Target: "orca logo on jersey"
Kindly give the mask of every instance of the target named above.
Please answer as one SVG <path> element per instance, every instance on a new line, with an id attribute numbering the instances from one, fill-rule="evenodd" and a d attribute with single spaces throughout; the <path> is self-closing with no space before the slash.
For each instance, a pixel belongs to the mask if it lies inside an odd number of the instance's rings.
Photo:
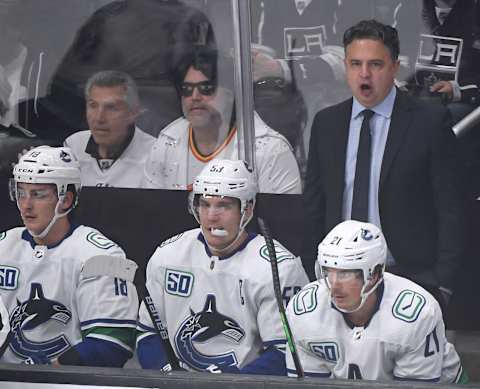
<path id="1" fill-rule="evenodd" d="M 175 335 L 175 343 L 180 359 L 193 369 L 198 370 L 205 370 L 213 364 L 220 368 L 228 366 L 235 366 L 239 363 L 233 350 L 223 354 L 211 355 L 207 355 L 202 353 L 196 349 L 195 343 L 202 343 L 221 335 L 238 345 L 245 336 L 245 332 L 236 321 L 218 312 L 216 308 L 216 296 L 208 293 L 203 310 L 196 313 L 190 308 L 191 314 L 183 322 L 180 326 Z"/>
<path id="2" fill-rule="evenodd" d="M 10 315 L 10 323 L 12 335 L 9 347 L 16 355 L 25 360 L 29 358 L 44 360 L 46 356 L 49 360 L 57 356 L 69 348 L 70 344 L 67 339 L 63 334 L 48 340 L 39 342 L 31 340 L 26 337 L 25 332 L 32 331 L 51 320 L 54 320 L 65 325 L 71 319 L 72 315 L 68 308 L 59 302 L 45 298 L 41 284 L 32 282 L 31 287 L 30 295 L 27 301 L 21 302 L 17 300 L 17 305 Z"/>

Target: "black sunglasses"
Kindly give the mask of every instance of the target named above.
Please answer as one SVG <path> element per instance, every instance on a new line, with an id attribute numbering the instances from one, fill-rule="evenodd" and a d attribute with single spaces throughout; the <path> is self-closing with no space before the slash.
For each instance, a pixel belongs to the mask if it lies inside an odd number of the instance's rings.
<path id="1" fill-rule="evenodd" d="M 216 86 L 210 81 L 206 80 L 198 83 L 183 82 L 180 88 L 180 92 L 183 97 L 188 97 L 192 96 L 194 89 L 197 88 L 198 92 L 202 95 L 206 96 L 210 96 L 214 94 L 216 90 Z"/>

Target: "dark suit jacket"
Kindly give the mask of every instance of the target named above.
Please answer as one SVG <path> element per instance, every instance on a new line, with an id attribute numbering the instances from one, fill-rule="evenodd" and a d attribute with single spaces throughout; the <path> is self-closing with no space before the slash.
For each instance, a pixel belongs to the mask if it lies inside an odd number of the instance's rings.
<path id="1" fill-rule="evenodd" d="M 391 252 L 404 275 L 426 285 L 452 287 L 454 273 L 461 260 L 464 246 L 464 211 L 465 197 L 463 189 L 462 169 L 459 159 L 456 140 L 451 128 L 451 120 L 448 112 L 443 106 L 430 104 L 407 96 L 398 91 L 394 107 L 382 164 L 379 191 L 379 201 L 381 226 Z M 302 252 L 305 267 L 311 271 L 316 254 L 317 246 L 326 233 L 342 220 L 345 160 L 352 104 L 352 98 L 341 103 L 318 112 L 312 125 L 305 191 L 304 195 L 306 215 L 306 237 Z"/>

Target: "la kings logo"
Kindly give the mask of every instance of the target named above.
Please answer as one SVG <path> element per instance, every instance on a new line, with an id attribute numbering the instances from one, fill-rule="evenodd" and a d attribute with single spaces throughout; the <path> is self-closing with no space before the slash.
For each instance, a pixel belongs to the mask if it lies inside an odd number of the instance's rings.
<path id="1" fill-rule="evenodd" d="M 229 339 L 236 344 L 240 344 L 246 332 L 241 328 L 237 322 L 231 318 L 224 315 L 217 311 L 215 295 L 209 294 L 206 299 L 204 307 L 202 311 L 196 313 L 190 309 L 191 314 L 183 322 L 180 326 L 175 336 L 175 344 L 181 359 L 191 367 L 197 370 L 204 370 L 213 365 L 217 365 L 220 369 L 224 366 L 236 366 L 238 363 L 235 353 L 232 351 L 222 354 L 216 355 L 207 355 L 202 353 L 195 348 L 195 343 L 202 343 L 218 336 L 223 336 Z"/>
<path id="2" fill-rule="evenodd" d="M 17 300 L 17 305 L 10 315 L 10 323 L 12 335 L 9 347 L 16 355 L 25 360 L 30 358 L 37 359 L 41 359 L 45 357 L 51 359 L 57 356 L 70 347 L 70 344 L 64 335 L 40 342 L 31 340 L 25 334 L 44 324 L 51 320 L 55 320 L 66 325 L 72 316 L 71 312 L 64 305 L 57 301 L 50 300 L 44 297 L 42 285 L 38 283 L 32 283 L 29 297 L 27 301 L 21 302 Z"/>
<path id="3" fill-rule="evenodd" d="M 284 28 L 284 53 L 285 59 L 300 59 L 308 57 L 313 58 L 319 58 L 323 53 L 323 48 L 327 38 L 326 29 L 324 25 L 319 25 L 319 26 L 303 28 L 295 27 L 290 27 Z"/>
<path id="4" fill-rule="evenodd" d="M 415 77 L 419 85 L 430 86 L 436 82 L 442 80 L 457 80 L 461 63 L 463 47 L 463 40 L 459 38 L 439 36 L 425 34 L 421 34 L 419 44 L 419 50 L 415 65 Z"/>

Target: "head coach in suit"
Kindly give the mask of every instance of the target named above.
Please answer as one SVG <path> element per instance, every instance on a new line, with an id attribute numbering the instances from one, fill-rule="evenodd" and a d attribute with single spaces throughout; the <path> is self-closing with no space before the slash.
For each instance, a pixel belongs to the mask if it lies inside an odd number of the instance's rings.
<path id="1" fill-rule="evenodd" d="M 343 40 L 347 81 L 354 97 L 317 113 L 312 126 L 304 195 L 306 215 L 306 228 L 302 257 L 307 271 L 311 276 L 317 246 L 327 232 L 342 220 L 355 219 L 374 223 L 383 230 L 388 246 L 387 270 L 414 280 L 429 290 L 445 308 L 452 292 L 454 275 L 462 257 L 464 246 L 464 195 L 461 164 L 459 158 L 456 139 L 451 129 L 451 116 L 444 106 L 410 98 L 395 87 L 394 79 L 399 66 L 398 56 L 400 48 L 397 30 L 374 20 L 360 22 L 346 31 Z"/>

